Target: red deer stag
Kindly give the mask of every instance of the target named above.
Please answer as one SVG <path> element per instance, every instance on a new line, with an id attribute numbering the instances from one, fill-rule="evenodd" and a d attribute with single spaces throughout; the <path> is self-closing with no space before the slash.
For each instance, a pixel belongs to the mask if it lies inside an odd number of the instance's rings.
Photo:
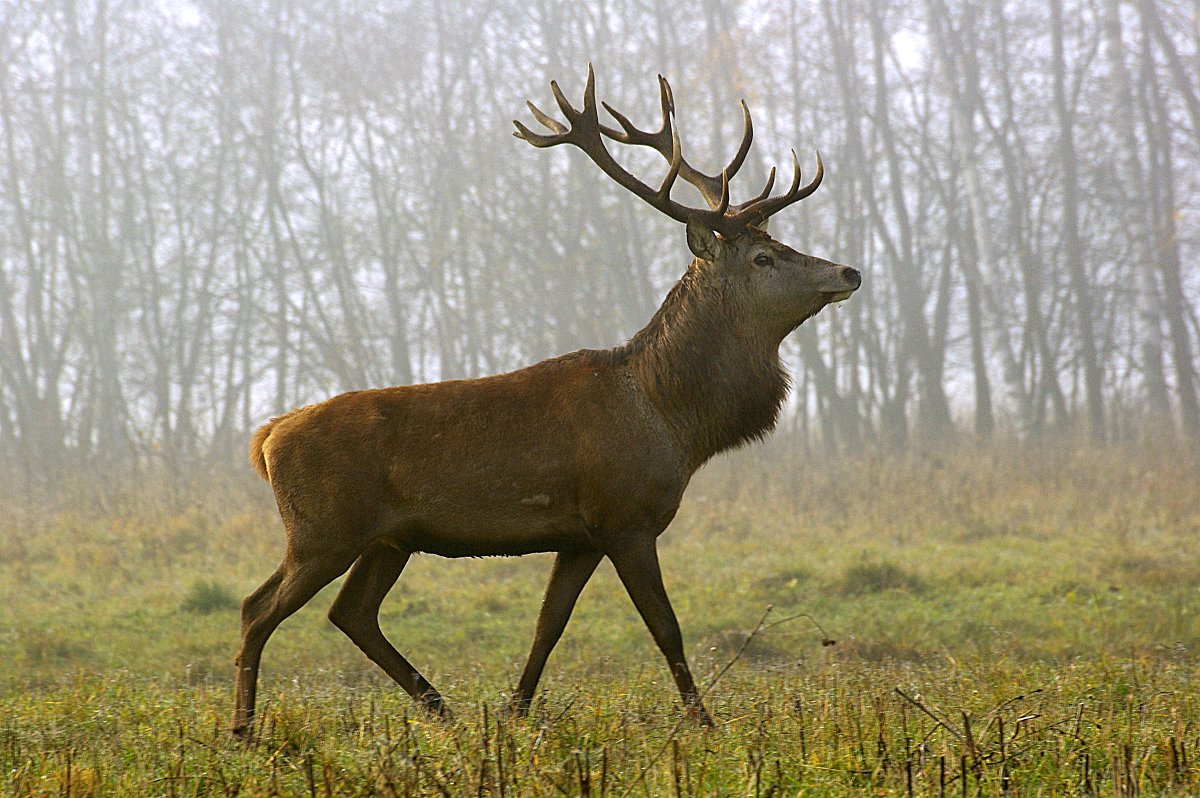
<path id="1" fill-rule="evenodd" d="M 548 656 L 559 639 L 582 589 L 602 558 L 608 557 L 670 667 L 685 706 L 701 723 L 712 724 L 685 660 L 680 630 L 663 584 L 655 542 L 671 521 L 693 472 L 716 453 L 761 437 L 772 428 L 789 384 L 777 352 L 784 337 L 831 302 L 848 298 L 862 282 L 858 271 L 791 250 L 763 230 L 769 216 L 813 193 L 823 176 L 819 155 L 814 179 L 803 186 L 794 150 L 792 183 L 785 193 L 771 197 L 774 169 L 758 197 L 731 205 L 729 185 L 752 144 L 752 121 L 743 101 L 744 136 L 734 158 L 718 177 L 697 171 L 681 155 L 671 88 L 660 76 L 661 128 L 645 132 L 605 104 L 620 129 L 600 124 L 590 67 L 581 111 L 550 84 L 566 126 L 529 103 L 531 114 L 550 131 L 539 135 L 517 121 L 514 135 L 539 148 L 573 143 L 613 180 L 685 227 L 693 260 L 647 326 L 620 347 L 572 352 L 511 373 L 482 378 L 353 392 L 289 412 L 258 429 L 249 445 L 252 465 L 271 484 L 286 531 L 286 554 L 279 568 L 243 602 L 234 732 L 245 735 L 252 721 L 261 651 L 272 631 L 330 581 L 350 570 L 328 616 L 361 650 L 428 710 L 448 715 L 439 692 L 385 639 L 377 619 L 381 603 L 414 552 L 459 557 L 556 552 L 529 658 L 510 702 L 513 712 L 526 713 Z M 664 181 L 654 189 L 617 164 L 604 145 L 604 140 L 654 148 L 670 164 Z M 688 208 L 670 197 L 677 176 L 699 189 L 709 208 Z"/>

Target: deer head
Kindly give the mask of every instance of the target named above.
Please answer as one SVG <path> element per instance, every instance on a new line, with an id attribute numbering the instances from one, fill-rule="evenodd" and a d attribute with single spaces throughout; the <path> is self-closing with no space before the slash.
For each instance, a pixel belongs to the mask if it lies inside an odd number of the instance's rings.
<path id="1" fill-rule="evenodd" d="M 619 129 L 599 123 L 593 70 L 589 64 L 582 109 L 575 109 L 553 80 L 550 87 L 567 124 L 563 124 L 528 102 L 531 113 L 551 133 L 537 134 L 515 119 L 516 136 L 539 148 L 571 143 L 580 149 L 609 177 L 662 213 L 687 225 L 687 243 L 695 259 L 688 271 L 699 282 L 715 284 L 728 311 L 740 317 L 741 324 L 759 328 L 777 343 L 798 325 L 830 303 L 846 299 L 862 284 L 858 270 L 797 252 L 767 235 L 767 219 L 782 209 L 812 194 L 823 180 L 823 166 L 818 152 L 816 175 L 804 185 L 796 152 L 792 151 L 792 180 L 786 192 L 772 197 L 776 174 L 773 167 L 761 192 L 746 202 L 731 205 L 729 184 L 745 161 L 753 138 L 753 125 L 746 102 L 741 102 L 744 131 L 737 153 L 718 176 L 698 171 L 683 158 L 675 120 L 672 88 L 664 77 L 658 76 L 662 122 L 656 131 L 639 130 L 628 118 L 605 103 L 600 103 L 618 124 Z M 669 170 L 657 189 L 651 187 L 616 162 L 604 145 L 606 138 L 623 144 L 650 147 L 667 160 Z M 692 209 L 671 198 L 672 188 L 679 177 L 697 188 L 709 207 Z"/>

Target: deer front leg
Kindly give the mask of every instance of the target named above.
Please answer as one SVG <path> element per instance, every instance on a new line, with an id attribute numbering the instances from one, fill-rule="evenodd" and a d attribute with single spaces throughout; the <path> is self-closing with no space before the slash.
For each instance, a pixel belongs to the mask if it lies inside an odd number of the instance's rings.
<path id="1" fill-rule="evenodd" d="M 663 583 L 654 539 L 630 541 L 619 549 L 608 553 L 622 582 L 667 661 L 678 688 L 686 710 L 705 726 L 714 726 L 713 721 L 704 707 L 686 661 L 680 629 Z"/>
<path id="2" fill-rule="evenodd" d="M 580 593 L 593 573 L 603 555 L 598 552 L 562 552 L 557 555 L 544 597 L 530 654 L 518 685 L 511 698 L 509 711 L 518 716 L 523 716 L 527 713 L 548 656 L 560 638 Z"/>

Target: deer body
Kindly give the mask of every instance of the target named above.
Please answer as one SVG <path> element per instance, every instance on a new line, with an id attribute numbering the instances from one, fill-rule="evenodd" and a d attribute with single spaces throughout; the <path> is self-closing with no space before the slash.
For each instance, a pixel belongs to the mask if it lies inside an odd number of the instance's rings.
<path id="1" fill-rule="evenodd" d="M 648 325 L 621 347 L 573 352 L 504 375 L 355 392 L 292 411 L 260 428 L 251 441 L 250 462 L 271 485 L 287 532 L 287 551 L 279 569 L 243 602 L 234 731 L 244 735 L 251 726 L 261 649 L 277 625 L 332 580 L 350 570 L 330 613 L 331 620 L 423 706 L 446 715 L 441 696 L 385 638 L 377 623 L 380 605 L 413 552 L 455 557 L 557 552 L 529 658 L 511 702 L 518 714 L 527 710 L 549 653 L 560 637 L 580 592 L 603 557 L 609 558 L 671 668 L 685 705 L 702 722 L 711 723 L 687 666 L 679 627 L 662 583 L 655 541 L 672 520 L 692 473 L 716 453 L 762 436 L 772 428 L 789 386 L 777 352 L 786 335 L 830 302 L 848 297 L 861 283 L 856 270 L 801 254 L 773 240 L 759 226 L 767 215 L 813 191 L 821 176 L 802 189 L 798 168 L 785 195 L 770 197 L 773 175 L 759 198 L 730 208 L 727 183 L 748 149 L 751 132 L 748 111 L 743 146 L 720 180 L 696 171 L 683 161 L 673 128 L 670 88 L 660 79 L 664 128 L 654 135 L 638 130 L 609 108 L 624 132 L 602 127 L 596 120 L 591 70 L 582 111 L 575 111 L 552 85 L 571 130 L 530 107 L 554 135 L 535 135 L 518 123 L 519 136 L 539 147 L 571 142 L 585 151 L 605 172 L 661 211 L 686 222 L 688 243 L 695 258 Z M 654 192 L 611 160 L 600 141 L 601 137 L 655 148 L 672 164 L 666 182 Z M 705 194 L 710 211 L 687 210 L 670 199 L 671 182 L 680 174 Z"/>
<path id="2" fill-rule="evenodd" d="M 347 393 L 288 414 L 263 429 L 261 455 L 276 495 L 302 517 L 342 520 L 347 530 L 331 537 L 340 545 L 352 534 L 357 548 L 380 541 L 404 550 L 450 557 L 508 555 L 596 547 L 599 535 L 612 528 L 643 528 L 649 523 L 666 523 L 678 503 L 689 474 L 678 446 L 627 368 L 608 363 L 600 353 L 583 351 L 550 360 L 508 374 L 468 380 Z M 331 536 L 322 530 L 314 541 L 294 541 L 321 548 Z M 327 483 L 336 474 L 336 491 Z"/>

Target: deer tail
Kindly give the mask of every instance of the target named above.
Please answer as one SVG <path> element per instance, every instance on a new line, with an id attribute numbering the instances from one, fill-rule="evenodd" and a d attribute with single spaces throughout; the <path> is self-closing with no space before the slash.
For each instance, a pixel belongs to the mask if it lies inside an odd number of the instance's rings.
<path id="1" fill-rule="evenodd" d="M 279 419 L 273 418 L 256 430 L 250 441 L 249 452 L 249 461 L 259 475 L 265 480 L 270 481 L 265 455 L 263 449 L 266 441 Z"/>

